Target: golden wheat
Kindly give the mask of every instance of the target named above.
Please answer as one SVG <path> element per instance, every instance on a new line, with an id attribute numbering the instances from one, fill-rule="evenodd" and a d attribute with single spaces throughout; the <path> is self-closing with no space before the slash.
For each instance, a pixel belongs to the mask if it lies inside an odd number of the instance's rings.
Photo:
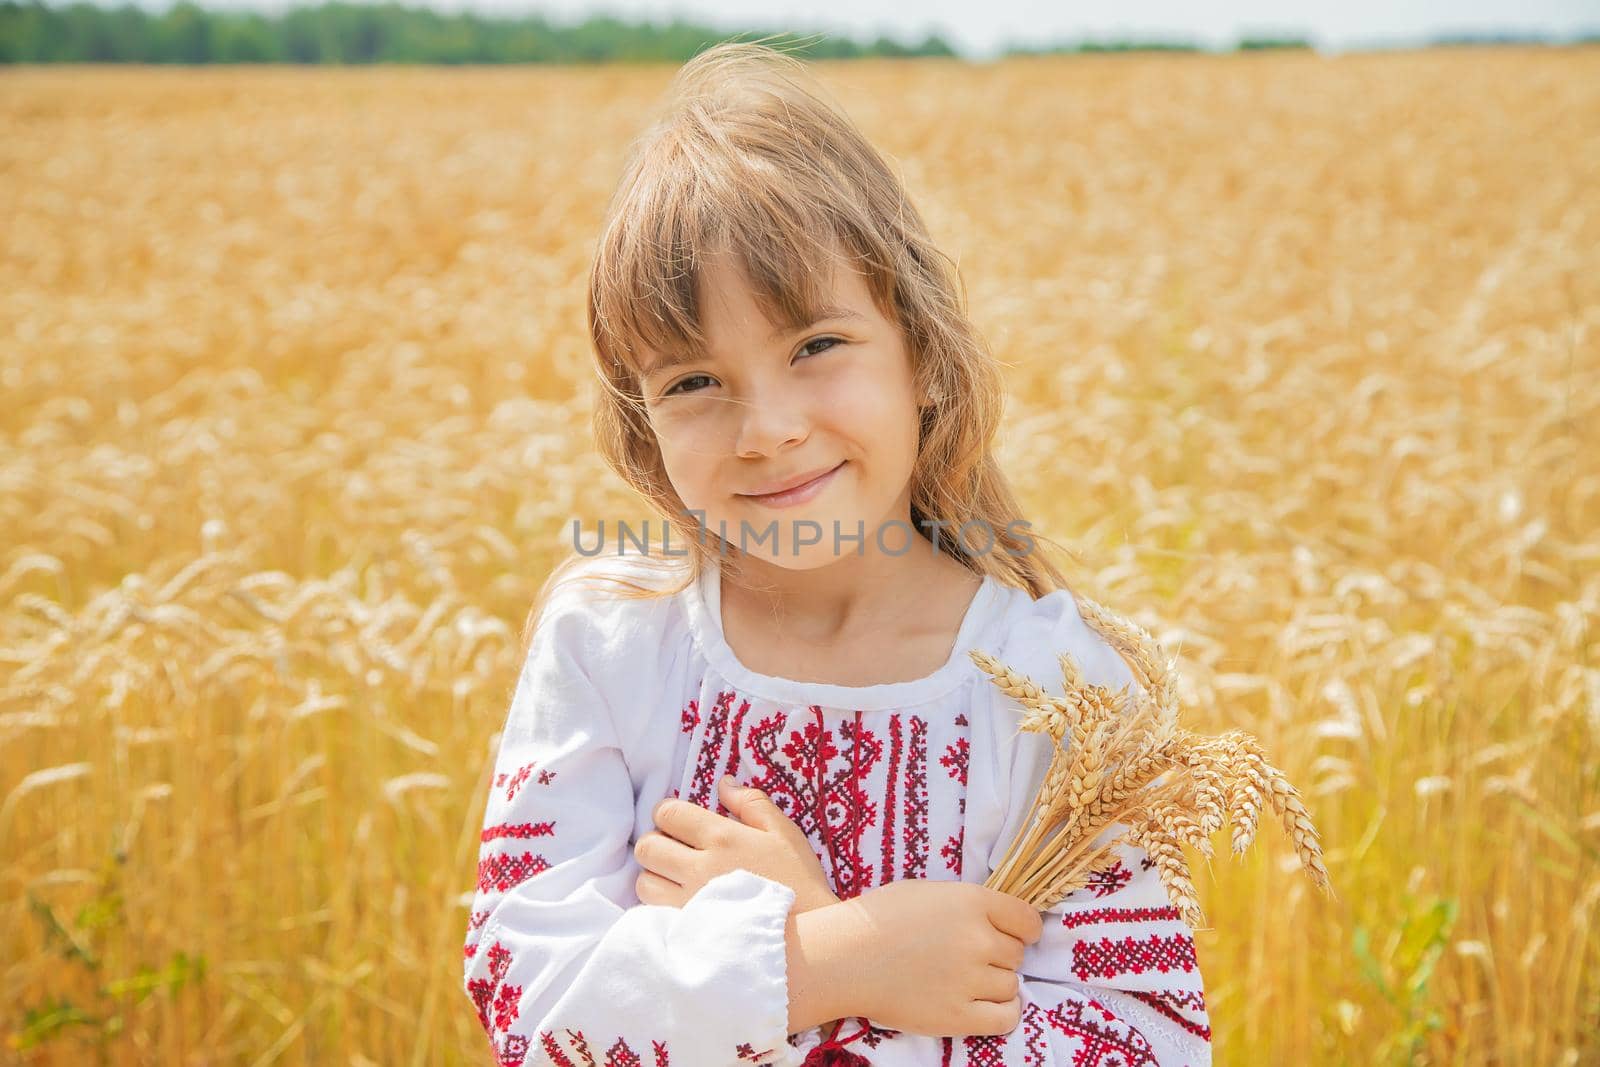
<path id="1" fill-rule="evenodd" d="M 1085 620 L 1121 655 L 1137 681 L 1115 692 L 1086 682 L 1070 652 L 1059 653 L 1064 685 L 1059 698 L 978 648 L 968 653 L 995 685 L 1026 708 L 1018 730 L 1048 734 L 1054 743 L 1051 762 L 1020 833 L 984 884 L 1047 909 L 1088 882 L 1089 875 L 1116 859 L 1116 844 L 1127 842 L 1147 849 L 1173 904 L 1193 927 L 1204 919 L 1180 845 L 1188 844 L 1210 857 L 1210 837 L 1231 817 L 1236 855 L 1254 838 L 1264 793 L 1270 797 L 1303 866 L 1320 890 L 1333 894 L 1315 829 L 1295 790 L 1276 769 L 1265 763 L 1257 740 L 1238 731 L 1209 738 L 1179 727 L 1176 701 L 1176 662 L 1141 628 L 1082 595 L 1075 597 Z M 1127 824 L 1124 835 L 1092 844 L 1094 836 L 1110 823 Z"/>
<path id="2" fill-rule="evenodd" d="M 522 617 L 574 519 L 645 517 L 590 452 L 581 278 L 623 150 L 668 67 L 469 70 L 7 68 L 0 80 L 0 762 L 0 1041 L 6 1063 L 466 1064 L 483 1062 L 482 1033 L 456 981 L 493 738 L 504 720 Z M 1479 48 L 1364 55 L 1130 56 L 825 65 L 823 75 L 891 157 L 966 279 L 973 317 L 1004 361 L 1010 398 L 1000 457 L 1034 527 L 1084 550 L 1074 587 L 1132 612 L 1184 659 L 1176 692 L 1157 698 L 1203 735 L 1245 731 L 1266 751 L 1220 757 L 1240 772 L 1219 799 L 1239 862 L 1215 873 L 1190 859 L 1218 1063 L 1600 1063 L 1600 783 L 1592 772 L 1600 719 L 1600 137 L 1600 50 Z M 1107 765 L 1080 825 L 1113 828 L 1110 812 L 1169 770 L 1175 730 L 1143 738 L 1145 759 Z M 1310 892 L 1305 855 L 1248 837 L 1261 818 L 1295 830 L 1312 807 L 1340 900 Z"/>

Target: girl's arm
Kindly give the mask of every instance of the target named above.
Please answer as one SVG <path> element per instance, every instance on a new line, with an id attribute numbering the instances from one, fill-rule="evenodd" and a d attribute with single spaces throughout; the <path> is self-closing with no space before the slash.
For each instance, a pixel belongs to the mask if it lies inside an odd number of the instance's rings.
<path id="1" fill-rule="evenodd" d="M 863 947 L 868 943 L 869 931 L 863 929 L 858 910 L 840 903 L 791 913 L 787 932 L 789 981 L 788 1032 L 795 1033 L 857 1013 L 862 999 L 858 985 L 865 968 Z"/>
<path id="2" fill-rule="evenodd" d="M 611 662 L 635 635 L 598 625 L 584 601 L 561 596 L 546 606 L 515 689 L 495 764 L 481 832 L 478 869 L 464 949 L 463 985 L 501 1065 L 561 1065 L 599 1061 L 692 1064 L 708 1067 L 800 1064 L 799 1052 L 788 1043 L 791 888 L 742 869 L 710 880 L 683 908 L 639 904 L 634 885 L 641 870 L 631 852 L 637 803 L 621 737 L 629 727 L 617 715 L 628 695 L 613 691 L 625 675 Z M 810 985 L 811 937 L 799 952 L 803 1010 L 828 987 Z"/>

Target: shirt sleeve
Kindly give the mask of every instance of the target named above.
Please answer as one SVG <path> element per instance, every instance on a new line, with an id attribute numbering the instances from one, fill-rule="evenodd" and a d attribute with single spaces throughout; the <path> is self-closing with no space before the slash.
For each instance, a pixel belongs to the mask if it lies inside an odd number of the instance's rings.
<path id="1" fill-rule="evenodd" d="M 799 1064 L 798 1054 L 787 1039 L 788 1003 L 785 933 L 794 890 L 741 869 L 713 878 L 681 908 L 641 904 L 634 889 L 640 869 L 632 853 L 637 801 L 623 737 L 630 712 L 616 691 L 637 641 L 620 622 L 627 609 L 601 614 L 590 598 L 553 594 L 543 611 L 514 691 L 497 753 L 481 833 L 477 878 L 464 947 L 464 987 L 501 1067 L 594 1063 L 683 1063 L 708 1067 Z"/>
<path id="2" fill-rule="evenodd" d="M 1193 933 L 1169 899 L 1146 849 L 1126 843 L 1114 845 L 1120 860 L 1043 913 L 1044 936 L 1025 948 L 1020 975 L 1023 1021 L 1007 1040 L 1027 1046 L 1031 1063 L 1074 1064 L 1087 1048 L 1120 1053 L 1122 1063 L 1182 1067 L 1210 1067 L 1211 1034 Z M 1000 659 L 1056 696 L 1064 692 L 1057 653 L 1070 650 L 1087 682 L 1142 693 L 1129 665 L 1081 616 L 1068 591 L 1060 590 L 1036 601 L 1032 615 L 1015 628 Z M 998 865 L 1042 783 L 1053 740 L 1024 732 L 1013 739 L 1006 794 L 1006 830 L 994 841 L 987 871 Z M 996 689 L 995 711 L 1006 732 L 1014 731 L 1023 708 Z M 1128 829 L 1124 824 L 1111 824 L 1096 837 L 1099 844 L 1113 841 Z"/>
<path id="3" fill-rule="evenodd" d="M 1020 974 L 1024 1003 L 1032 1003 L 1046 1026 L 1083 1041 L 1108 1041 L 1125 1049 L 1126 1062 L 1195 1067 L 1211 1064 L 1211 1033 L 1192 931 L 1172 906 L 1144 849 L 1119 843 L 1119 864 L 1099 874 L 1088 887 L 1070 894 L 1045 912 L 1043 938 L 1026 948 Z M 1112 826 L 1106 840 L 1122 832 L 1123 827 Z"/>

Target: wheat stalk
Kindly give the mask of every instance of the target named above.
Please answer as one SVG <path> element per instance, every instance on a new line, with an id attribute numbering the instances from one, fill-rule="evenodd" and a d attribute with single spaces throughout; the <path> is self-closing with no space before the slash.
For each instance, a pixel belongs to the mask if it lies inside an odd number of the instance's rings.
<path id="1" fill-rule="evenodd" d="M 1263 808 L 1270 804 L 1313 882 L 1331 896 L 1332 890 L 1313 823 L 1297 791 L 1279 770 L 1267 762 L 1257 738 L 1237 730 L 1211 737 L 1185 729 L 1178 724 L 1176 664 L 1144 629 L 1083 597 L 1076 598 L 1084 618 L 1129 665 L 1137 686 L 1114 690 L 1087 682 L 1069 652 L 1058 654 L 1064 686 L 1059 698 L 981 649 L 968 653 L 999 689 L 1025 707 L 1018 730 L 1050 735 L 1054 743 L 1052 758 L 1027 819 L 984 885 L 1019 897 L 1044 911 L 1118 862 L 1117 845 L 1130 844 L 1146 850 L 1172 904 L 1189 924 L 1198 928 L 1204 919 L 1183 851 L 1185 844 L 1212 858 L 1211 836 L 1226 823 L 1233 825 L 1231 852 L 1240 856 L 1254 840 Z M 1108 826 L 1125 832 L 1101 842 Z"/>

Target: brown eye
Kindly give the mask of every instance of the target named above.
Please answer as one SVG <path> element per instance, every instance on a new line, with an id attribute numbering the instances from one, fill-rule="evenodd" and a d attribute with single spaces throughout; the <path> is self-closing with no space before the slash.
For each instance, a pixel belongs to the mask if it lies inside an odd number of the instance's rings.
<path id="1" fill-rule="evenodd" d="M 679 394 L 681 387 L 688 383 L 703 379 L 709 381 L 709 376 L 702 374 L 695 374 L 687 377 L 676 383 L 662 394 L 663 397 Z M 685 392 L 692 392 L 695 390 L 688 390 Z"/>
<path id="2" fill-rule="evenodd" d="M 812 340 L 802 347 L 802 352 L 810 354 L 821 354 L 821 352 L 809 353 L 812 346 L 828 342 L 828 347 L 821 350 L 823 353 L 830 348 L 843 343 L 841 339 L 830 337 L 823 337 Z"/>
<path id="3" fill-rule="evenodd" d="M 840 338 L 828 336 L 816 338 L 806 343 L 801 349 L 802 355 L 819 355 L 845 342 Z M 713 381 L 708 375 L 695 374 L 680 380 L 661 394 L 662 398 L 677 395 L 687 395 L 700 390 L 684 387 L 698 380 Z M 814 351 L 814 346 L 826 346 Z"/>

